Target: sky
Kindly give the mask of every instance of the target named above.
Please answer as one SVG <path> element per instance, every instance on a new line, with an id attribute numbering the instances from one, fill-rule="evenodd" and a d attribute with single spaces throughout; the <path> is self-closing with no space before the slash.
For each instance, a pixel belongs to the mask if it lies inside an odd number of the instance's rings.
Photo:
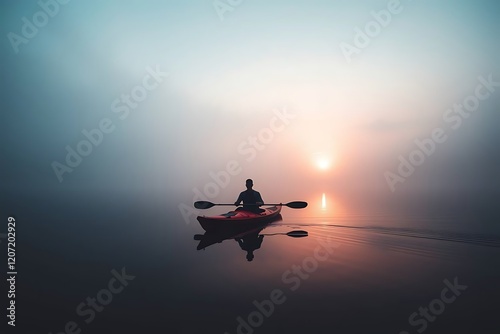
<path id="1" fill-rule="evenodd" d="M 458 1 L 402 0 L 383 25 L 375 23 L 374 13 L 390 13 L 391 1 L 243 1 L 233 6 L 224 1 L 70 1 L 66 4 L 41 0 L 53 15 L 36 14 L 43 9 L 34 1 L 4 2 L 0 5 L 1 49 L 1 86 L 2 194 L 63 193 L 75 191 L 131 193 L 163 193 L 188 204 L 198 188 L 210 200 L 231 202 L 243 188 L 245 178 L 251 178 L 266 200 L 284 202 L 327 192 L 341 201 L 355 202 L 360 207 L 383 200 L 388 203 L 446 203 L 452 207 L 470 203 L 489 203 L 488 210 L 494 210 L 493 197 L 498 194 L 500 158 L 498 147 L 499 92 L 494 90 L 458 125 L 458 120 L 443 119 L 446 111 L 475 93 L 481 78 L 500 81 L 499 4 L 495 1 Z M 404 181 L 389 185 L 387 171 L 398 176 L 399 156 L 407 159 L 417 147 L 415 141 L 430 138 L 435 129 L 442 129 L 446 138 Z M 92 151 L 71 168 L 66 161 L 67 147 L 73 150 L 97 127 L 109 131 L 93 138 L 99 145 L 79 147 Z M 376 30 L 363 47 L 356 46 L 357 34 L 371 24 Z M 35 33 L 22 20 L 42 22 Z M 345 44 L 358 50 L 346 58 Z M 137 101 L 124 102 L 123 96 L 139 96 Z"/>

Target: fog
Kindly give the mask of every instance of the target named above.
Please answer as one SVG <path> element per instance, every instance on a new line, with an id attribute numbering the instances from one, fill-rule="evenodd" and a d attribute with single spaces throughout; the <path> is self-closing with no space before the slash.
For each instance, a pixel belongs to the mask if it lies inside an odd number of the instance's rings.
<path id="1" fill-rule="evenodd" d="M 340 48 L 341 43 L 354 44 L 356 27 L 362 28 L 373 19 L 371 12 L 387 9 L 387 2 L 297 1 L 248 1 L 225 13 L 223 22 L 210 2 L 165 1 L 84 1 L 61 5 L 58 13 L 27 42 L 14 47 L 9 38 L 3 38 L 1 57 L 2 188 L 4 195 L 72 191 L 98 193 L 159 194 L 171 200 L 168 204 L 190 203 L 197 189 L 212 201 L 232 202 L 244 187 L 244 180 L 251 177 L 266 201 L 284 202 L 329 193 L 356 208 L 437 207 L 444 210 L 462 210 L 467 203 L 471 215 L 495 212 L 491 199 L 498 195 L 500 161 L 498 123 L 499 92 L 494 90 L 455 130 L 444 118 L 445 111 L 475 93 L 480 77 L 499 82 L 498 5 L 495 1 L 433 1 L 401 2 L 402 8 L 371 42 L 348 60 Z M 400 155 L 407 159 L 416 148 L 415 140 L 430 139 L 435 128 L 442 128 L 447 138 L 402 182 L 397 182 L 392 189 L 384 173 L 398 173 Z M 4 34 L 22 34 L 23 17 L 31 18 L 41 8 L 34 2 L 1 5 L 1 27 Z M 96 130 L 105 119 L 109 133 L 97 134 L 90 153 L 64 173 L 55 169 L 54 162 L 67 166 L 68 146 L 75 151 L 82 140 L 88 140 L 82 132 Z M 138 93 L 137 86 L 150 86 L 138 102 L 127 104 L 122 96 Z"/>

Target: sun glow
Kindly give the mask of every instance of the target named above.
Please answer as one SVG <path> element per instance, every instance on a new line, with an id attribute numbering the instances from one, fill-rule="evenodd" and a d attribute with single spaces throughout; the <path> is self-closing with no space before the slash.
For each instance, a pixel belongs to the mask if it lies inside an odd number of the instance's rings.
<path id="1" fill-rule="evenodd" d="M 330 161 L 325 158 L 319 158 L 317 161 L 317 165 L 319 169 L 324 170 L 328 169 L 330 166 Z"/>
<path id="2" fill-rule="evenodd" d="M 321 207 L 322 209 L 326 209 L 326 196 L 324 192 L 322 195 L 322 202 Z"/>
<path id="3" fill-rule="evenodd" d="M 332 159 L 328 156 L 324 154 L 320 153 L 316 153 L 314 157 L 314 162 L 317 168 L 321 170 L 329 170 L 332 165 Z"/>

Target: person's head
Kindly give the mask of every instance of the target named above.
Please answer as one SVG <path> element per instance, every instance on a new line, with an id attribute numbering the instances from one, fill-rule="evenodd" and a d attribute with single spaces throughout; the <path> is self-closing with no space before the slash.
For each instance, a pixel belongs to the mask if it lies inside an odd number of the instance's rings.
<path id="1" fill-rule="evenodd" d="M 253 185 L 253 183 L 252 179 L 247 179 L 246 181 L 246 185 L 247 189 L 252 189 Z"/>
<path id="2" fill-rule="evenodd" d="M 250 262 L 254 259 L 254 255 L 252 251 L 248 251 L 246 257 L 247 261 Z"/>

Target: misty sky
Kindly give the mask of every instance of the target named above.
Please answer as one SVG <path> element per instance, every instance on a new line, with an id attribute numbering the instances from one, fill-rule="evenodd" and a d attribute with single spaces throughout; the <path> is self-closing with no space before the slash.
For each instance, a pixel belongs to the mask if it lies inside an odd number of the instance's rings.
<path id="1" fill-rule="evenodd" d="M 211 180 L 210 173 L 225 170 L 229 161 L 236 161 L 241 170 L 216 198 L 228 202 L 243 188 L 245 178 L 251 177 L 266 199 L 278 201 L 300 199 L 302 193 L 331 192 L 337 197 L 396 198 L 400 196 L 465 196 L 476 199 L 496 193 L 499 185 L 499 87 L 455 130 L 442 118 L 446 110 L 475 92 L 479 76 L 500 79 L 499 8 L 498 1 L 401 1 L 400 12 L 348 62 L 340 47 L 341 43 L 354 44 L 355 30 L 374 20 L 371 11 L 387 10 L 388 1 L 278 1 L 248 0 L 224 13 L 222 21 L 211 1 L 72 1 L 59 7 L 58 12 L 16 51 L 7 35 L 12 32 L 22 37 L 23 17 L 33 22 L 33 15 L 42 9 L 35 1 L 2 2 L 0 12 L 2 38 L 1 59 L 2 189 L 12 192 L 83 189 L 98 191 L 166 192 L 190 200 L 193 187 L 203 188 Z M 384 177 L 385 171 L 397 172 L 399 155 L 406 157 L 416 148 L 413 140 L 428 138 L 436 127 L 444 129 L 448 137 L 404 183 L 398 183 L 393 194 Z M 59 181 L 53 168 L 53 161 L 65 164 L 67 145 L 74 149 L 85 137 L 81 131 L 96 129 L 103 119 L 109 119 L 113 128 L 81 163 Z M 150 87 L 156 82 L 150 71 L 166 73 L 134 108 L 119 99 L 147 81 Z M 254 146 L 248 138 L 260 135 L 268 142 Z M 276 115 L 290 114 L 287 120 Z"/>

